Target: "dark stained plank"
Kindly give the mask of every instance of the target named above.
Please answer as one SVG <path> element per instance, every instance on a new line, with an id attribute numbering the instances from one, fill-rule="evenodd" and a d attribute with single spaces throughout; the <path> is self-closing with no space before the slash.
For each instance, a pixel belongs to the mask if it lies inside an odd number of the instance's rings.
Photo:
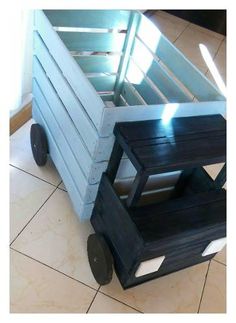
<path id="1" fill-rule="evenodd" d="M 180 118 L 173 118 L 168 125 L 163 124 L 162 120 L 157 120 L 119 123 L 115 125 L 114 134 L 138 172 L 142 171 L 148 175 L 160 173 L 166 171 L 171 171 L 197 167 L 226 161 L 225 160 L 226 150 L 226 123 L 224 118 L 220 115 L 215 115 L 211 116 L 204 116 Z"/>
<path id="2" fill-rule="evenodd" d="M 132 218 L 139 230 L 145 241 L 160 240 L 169 238 L 178 240 L 178 235 L 182 239 L 186 235 L 192 235 L 196 234 L 205 228 L 209 229 L 214 227 L 217 229 L 219 224 L 220 225 L 224 224 L 226 220 L 226 210 L 225 191 L 222 190 L 196 194 L 193 199 L 182 198 L 175 204 L 176 200 L 168 201 L 170 203 L 162 203 L 159 208 L 158 204 L 149 208 L 149 206 L 142 207 L 138 211 L 139 216 L 135 216 L 135 211 L 131 212 L 134 214 Z"/>

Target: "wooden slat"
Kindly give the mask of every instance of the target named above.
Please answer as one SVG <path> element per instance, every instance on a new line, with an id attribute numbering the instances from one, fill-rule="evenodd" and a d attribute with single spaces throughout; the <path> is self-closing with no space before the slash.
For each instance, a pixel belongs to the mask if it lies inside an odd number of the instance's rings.
<path id="1" fill-rule="evenodd" d="M 225 99 L 218 90 L 196 67 L 173 45 L 167 38 L 162 35 L 155 25 L 144 16 L 142 15 L 141 21 L 139 25 L 138 35 L 151 51 L 157 55 L 162 61 L 175 75 L 189 90 L 199 101 L 207 101 L 220 100 L 224 101 Z"/>
<path id="2" fill-rule="evenodd" d="M 99 162 L 108 159 L 112 144 L 112 138 L 99 138 L 99 135 L 93 127 L 93 125 L 89 119 L 87 119 L 86 115 L 80 107 L 77 101 L 75 96 L 71 95 L 71 93 L 66 91 L 70 90 L 67 83 L 63 81 L 62 77 L 62 81 L 57 83 L 56 89 L 61 93 L 63 102 L 67 112 L 70 116 L 72 121 L 77 129 L 82 139 L 85 146 L 88 150 L 90 154 L 94 161 Z M 48 78 L 46 77 L 44 72 L 39 62 L 35 56 L 33 63 L 33 72 L 35 77 L 43 92 L 47 98 L 49 105 L 56 110 L 57 106 L 61 104 L 60 98 L 58 97 L 58 93 L 54 89 Z M 57 73 L 54 73 L 55 78 Z M 63 93 L 65 94 L 63 97 Z"/>
<path id="3" fill-rule="evenodd" d="M 134 90 L 133 90 L 131 86 L 128 82 L 124 81 L 121 93 L 122 95 L 130 106 L 137 105 L 142 105 L 143 103 L 138 96 L 139 95 L 136 95 Z"/>
<path id="4" fill-rule="evenodd" d="M 50 21 L 53 26 L 68 27 L 96 28 L 119 29 L 127 29 L 130 13 L 130 11 L 118 10 L 44 10 L 44 12 Z"/>
<path id="5" fill-rule="evenodd" d="M 56 143 L 59 151 L 62 156 L 63 156 L 65 165 L 70 173 L 74 178 L 74 182 L 80 194 L 83 203 L 89 203 L 94 201 L 97 193 L 98 185 L 96 184 L 90 186 L 75 156 L 73 149 L 71 149 L 69 144 L 64 135 L 62 130 L 58 124 L 53 114 L 50 109 L 46 100 L 39 88 L 36 82 L 33 87 L 36 102 L 41 114 L 43 117 L 47 126 L 50 130 L 51 135 Z"/>
<path id="6" fill-rule="evenodd" d="M 186 118 L 176 118 L 168 124 L 163 124 L 162 120 L 130 122 L 132 123 L 119 123 L 115 125 L 114 133 L 117 139 L 129 158 L 135 166 L 137 171 L 142 170 L 141 179 L 142 175 L 162 173 L 164 171 L 171 171 L 197 167 L 226 161 L 225 160 L 226 150 L 226 126 L 225 119 L 218 114 L 213 116 L 202 116 Z"/>
<path id="7" fill-rule="evenodd" d="M 119 55 L 92 55 L 88 56 L 75 56 L 74 58 L 79 65 L 85 74 L 86 73 L 115 73 L 117 72 L 120 59 Z"/>
<path id="8" fill-rule="evenodd" d="M 53 29 L 50 23 L 47 18 L 41 10 L 36 10 L 34 20 L 36 30 L 38 31 L 49 51 L 60 68 L 64 76 L 74 91 L 75 94 L 79 99 L 85 110 L 86 110 L 95 126 L 99 129 L 102 114 L 104 108 L 104 104 L 100 97 L 97 94 L 93 87 L 89 82 L 80 68 L 69 52 L 68 50 L 57 34 Z"/>
<path id="9" fill-rule="evenodd" d="M 95 127 L 94 127 L 83 108 L 66 81 L 58 68 L 46 49 L 42 42 L 36 40 L 35 42 L 37 58 L 34 58 L 33 65 L 34 63 L 34 68 L 33 72 L 39 83 L 41 77 L 42 79 L 40 86 L 43 90 L 44 87 L 44 93 L 47 93 L 48 99 L 55 100 L 55 95 L 52 94 L 53 90 L 48 80 L 44 78 L 44 73 L 40 64 L 41 63 L 43 67 L 46 72 L 64 105 L 87 146 L 92 156 L 96 145 L 97 135 Z M 50 97 L 53 95 L 54 99 Z"/>
<path id="10" fill-rule="evenodd" d="M 100 33 L 78 32 L 58 32 L 59 37 L 60 37 L 66 46 L 70 51 L 89 51 L 110 52 L 122 52 L 125 36 L 125 34 L 121 33 Z"/>
<path id="11" fill-rule="evenodd" d="M 130 61 L 126 77 L 128 81 L 129 81 L 142 97 L 144 99 L 147 104 L 158 104 L 163 103 L 165 102 L 161 96 L 152 88 L 150 84 L 146 79 L 142 72 L 138 68 L 132 61 Z"/>
<path id="12" fill-rule="evenodd" d="M 120 97 L 123 81 L 124 81 L 128 66 L 130 58 L 130 54 L 132 50 L 136 32 L 137 31 L 137 27 L 139 23 L 140 17 L 140 13 L 136 12 L 132 12 L 130 18 L 129 24 L 125 40 L 123 51 L 123 55 L 122 55 L 118 71 L 118 75 L 115 86 L 115 104 L 117 104 Z"/>
<path id="13" fill-rule="evenodd" d="M 69 145 L 74 154 L 78 164 L 80 165 L 83 172 L 89 184 L 94 184 L 99 182 L 101 174 L 106 168 L 107 162 L 94 163 L 80 135 L 72 121 L 59 99 L 56 105 L 49 106 L 48 101 L 45 105 L 43 112 L 48 117 L 50 126 L 55 121 L 50 119 L 55 119 L 63 134 L 67 141 L 68 147 Z M 33 81 L 33 93 L 38 102 L 41 99 L 40 103 L 43 100 L 42 95 L 43 93 L 35 79 Z"/>
<path id="14" fill-rule="evenodd" d="M 75 211 L 78 217 L 82 220 L 88 219 L 91 215 L 93 207 L 93 203 L 88 204 L 84 204 L 81 199 L 79 192 L 74 182 L 74 177 L 70 173 L 67 168 L 63 157 L 60 153 L 56 143 L 52 136 L 50 131 L 40 112 L 39 108 L 33 99 L 33 117 L 36 122 L 43 126 L 47 134 L 48 143 L 49 145 L 50 155 L 63 181 L 69 194 L 71 200 Z"/>
<path id="15" fill-rule="evenodd" d="M 93 85 L 97 92 L 98 91 L 113 91 L 116 79 L 116 75 L 111 75 L 109 76 L 105 76 L 89 77 L 89 80 L 92 85 Z"/>
<path id="16" fill-rule="evenodd" d="M 156 60 L 155 62 L 153 55 L 148 50 L 142 43 L 139 39 L 135 40 L 134 48 L 132 53 L 132 57 L 136 63 L 141 69 L 152 81 L 159 89 L 165 96 L 169 100 L 167 101 L 175 103 L 182 102 L 188 102 L 192 101 L 192 98 L 186 95 L 183 90 L 179 88 L 178 84 L 173 80 L 161 66 Z"/>
<path id="17" fill-rule="evenodd" d="M 146 241 L 152 241 L 162 239 L 167 239 L 171 237 L 177 240 L 177 235 L 185 235 L 186 239 L 191 232 L 195 231 L 195 234 L 204 230 L 201 230 L 205 227 L 209 230 L 215 227 L 218 227 L 220 223 L 225 223 L 225 210 L 226 206 L 225 197 L 225 192 L 222 190 L 201 193 L 189 198 L 176 199 L 170 202 L 172 203 L 164 202 L 160 203 L 160 205 L 139 207 L 136 215 L 136 209 L 133 213 L 133 219 L 142 235 Z"/>
<path id="18" fill-rule="evenodd" d="M 210 101 L 208 102 L 192 102 L 175 104 L 173 103 L 168 104 L 152 105 L 146 105 L 140 106 L 140 105 L 123 108 L 124 107 L 116 107 L 112 108 L 112 111 L 106 108 L 104 111 L 102 124 L 100 130 L 100 134 L 104 136 L 108 136 L 113 133 L 113 129 L 116 122 L 127 121 L 149 120 L 162 119 L 163 115 L 167 110 L 174 111 L 173 117 L 184 117 L 201 115 L 205 115 L 220 114 L 225 116 L 226 110 L 226 103 L 223 101 Z"/>

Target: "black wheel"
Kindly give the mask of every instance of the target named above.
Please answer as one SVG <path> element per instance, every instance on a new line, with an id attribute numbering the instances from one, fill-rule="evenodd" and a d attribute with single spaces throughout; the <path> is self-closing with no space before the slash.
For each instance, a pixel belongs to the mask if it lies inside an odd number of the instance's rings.
<path id="1" fill-rule="evenodd" d="M 113 272 L 113 258 L 109 248 L 104 238 L 101 234 L 95 233 L 96 234 L 92 234 L 88 237 L 87 244 L 87 250 L 90 267 L 94 277 L 98 284 L 102 285 L 106 285 L 107 284 L 111 281 Z"/>
<path id="2" fill-rule="evenodd" d="M 46 164 L 47 160 L 48 147 L 47 138 L 44 130 L 43 127 L 38 124 L 32 124 L 31 127 L 30 133 L 31 147 L 33 155 L 35 161 L 38 166 L 42 166 Z"/>

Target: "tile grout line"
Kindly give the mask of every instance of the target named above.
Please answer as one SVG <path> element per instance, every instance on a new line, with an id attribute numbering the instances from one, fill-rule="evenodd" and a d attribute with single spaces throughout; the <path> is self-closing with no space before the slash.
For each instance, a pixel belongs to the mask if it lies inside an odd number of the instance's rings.
<path id="1" fill-rule="evenodd" d="M 139 310 L 140 309 L 135 308 L 132 306 L 124 302 L 123 302 L 116 298 L 107 294 L 104 292 L 100 290 L 99 289 L 99 293 L 100 293 L 120 303 L 126 306 L 127 306 L 132 309 L 140 313 L 140 314 L 144 314 L 145 313 Z"/>
<path id="2" fill-rule="evenodd" d="M 226 267 L 227 267 L 227 265 L 220 261 L 213 258 L 212 260 Z"/>
<path id="3" fill-rule="evenodd" d="M 202 290 L 201 297 L 200 299 L 197 313 L 199 313 L 201 305 L 204 292 L 207 279 L 210 266 L 211 262 L 211 261 L 210 259 L 207 270 L 205 277 L 205 278 Z"/>
<path id="4" fill-rule="evenodd" d="M 10 244 L 10 248 L 12 245 L 23 231 L 28 225 L 35 217 L 42 208 L 55 192 L 56 191 L 58 187 L 55 187 L 55 189 L 53 191 L 47 198 L 35 213 L 24 226 L 12 241 Z"/>
<path id="5" fill-rule="evenodd" d="M 29 175 L 42 181 L 57 188 L 62 182 L 61 180 L 60 183 L 58 185 L 54 184 L 51 183 L 33 174 L 18 167 L 12 164 L 9 164 L 10 166 L 15 168 Z"/>
<path id="6" fill-rule="evenodd" d="M 54 268 L 47 264 L 42 262 L 41 261 L 30 256 L 12 247 L 10 247 L 10 249 L 34 261 L 35 261 L 40 264 L 65 276 L 77 282 L 82 284 L 87 287 L 92 289 L 97 292 L 96 293 L 86 313 L 88 313 L 89 309 L 90 309 L 92 304 L 95 299 L 95 298 L 98 293 L 98 292 L 128 307 L 142 314 L 143 314 L 143 312 L 135 308 L 130 305 L 123 302 L 118 299 L 107 294 L 101 291 L 100 292 L 101 285 L 96 289 L 77 279 L 55 268 Z"/>
<path id="7" fill-rule="evenodd" d="M 190 24 L 189 22 L 182 31 L 172 43 L 174 44 L 180 37 L 185 31 L 189 26 Z"/>
<path id="8" fill-rule="evenodd" d="M 97 291 L 97 289 L 71 276 L 57 269 L 50 266 L 45 263 L 41 262 L 41 261 L 30 256 L 12 247 L 10 247 L 10 249 L 30 259 L 50 269 L 57 272 L 58 273 L 81 284 L 82 284 L 87 287 L 94 290 L 95 291 Z"/>
<path id="9" fill-rule="evenodd" d="M 86 312 L 86 314 L 90 314 L 88 313 L 97 295 L 101 286 L 100 284 L 90 304 Z"/>

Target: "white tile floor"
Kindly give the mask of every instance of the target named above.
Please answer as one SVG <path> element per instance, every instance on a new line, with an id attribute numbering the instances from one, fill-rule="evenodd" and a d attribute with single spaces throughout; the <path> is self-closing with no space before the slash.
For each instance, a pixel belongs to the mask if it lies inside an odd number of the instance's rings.
<path id="1" fill-rule="evenodd" d="M 86 242 L 88 234 L 92 231 L 90 223 L 80 223 L 73 212 L 68 195 L 57 171 L 51 161 L 43 168 L 37 167 L 32 158 L 29 141 L 29 130 L 32 120 L 11 136 L 10 174 L 11 178 L 11 234 L 10 238 L 11 268 L 11 312 L 20 313 L 146 313 L 218 313 L 226 311 L 226 294 L 225 290 L 226 268 L 226 254 L 225 249 L 211 261 L 172 274 L 125 291 L 121 287 L 115 274 L 110 285 L 100 287 L 95 281 L 90 271 L 86 254 Z M 160 11 L 150 18 L 170 40 L 185 53 L 188 58 L 212 80 L 211 76 L 201 56 L 198 44 L 203 43 L 207 46 L 224 81 L 225 81 L 225 60 L 226 40 L 223 36 L 192 24 L 184 20 Z M 207 168 L 210 174 L 214 177 L 221 164 Z"/>

